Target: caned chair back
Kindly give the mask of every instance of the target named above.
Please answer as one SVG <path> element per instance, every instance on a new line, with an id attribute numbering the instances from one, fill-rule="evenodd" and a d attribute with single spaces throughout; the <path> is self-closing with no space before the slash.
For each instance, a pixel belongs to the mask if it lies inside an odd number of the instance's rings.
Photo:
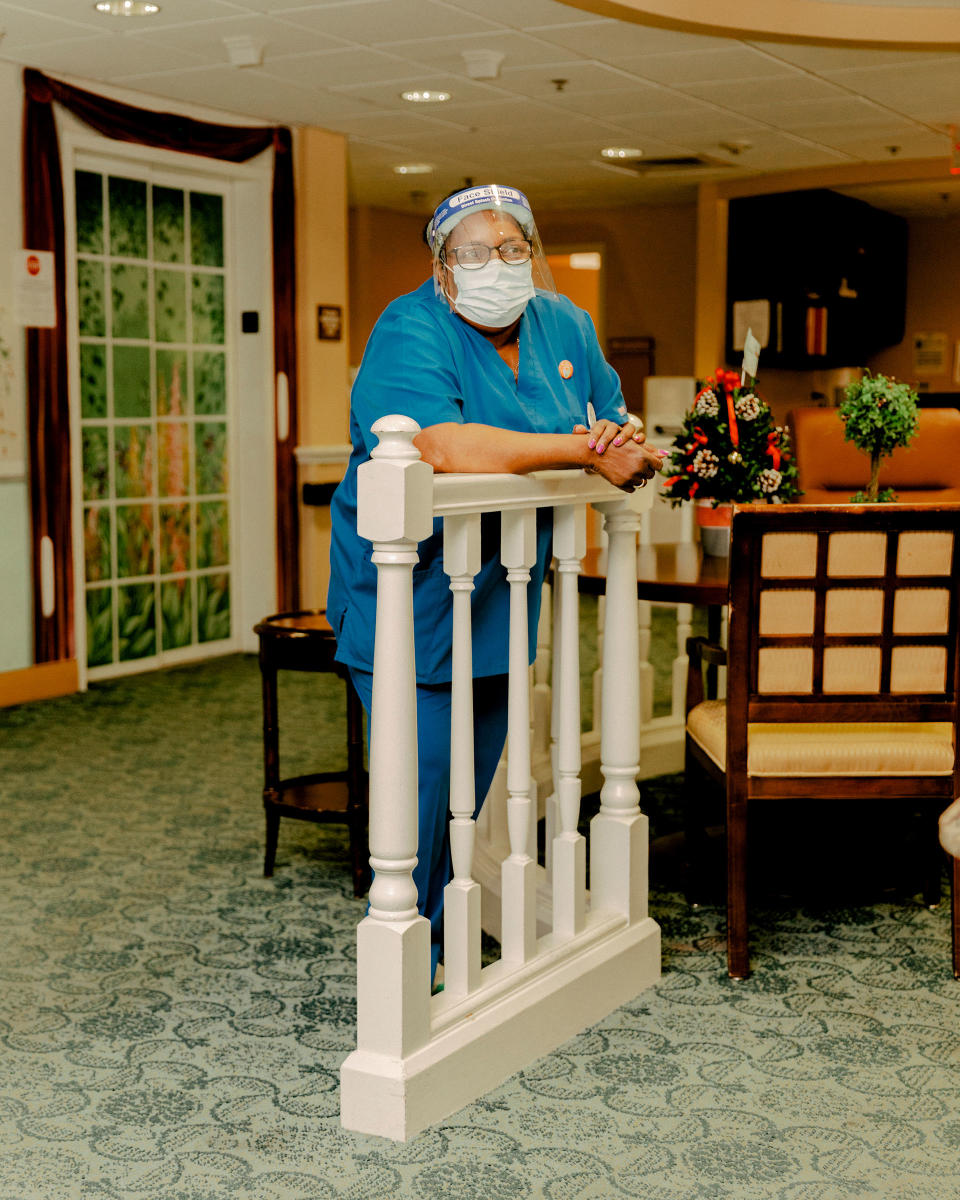
<path id="1" fill-rule="evenodd" d="M 686 764 L 691 862 L 703 840 L 693 816 L 701 774 L 724 782 L 726 819 L 728 971 L 738 979 L 749 973 L 747 934 L 747 818 L 752 802 L 790 799 L 871 800 L 885 798 L 938 808 L 960 796 L 958 757 L 958 613 L 960 602 L 960 505 L 747 505 L 734 509 L 731 548 L 726 702 L 703 700 L 695 671 L 688 689 Z M 923 895 L 930 905 L 939 898 L 940 864 L 933 836 Z M 716 662 L 723 650 L 690 639 L 691 663 Z M 953 889 L 953 924 L 960 930 L 960 899 Z M 954 971 L 960 976 L 960 941 L 955 934 Z"/>
<path id="2" fill-rule="evenodd" d="M 960 586 L 960 506 L 878 504 L 847 506 L 745 506 L 735 510 L 732 542 L 727 723 L 728 764 L 746 752 L 747 724 L 795 722 L 843 723 L 928 722 L 958 724 L 958 603 Z"/>

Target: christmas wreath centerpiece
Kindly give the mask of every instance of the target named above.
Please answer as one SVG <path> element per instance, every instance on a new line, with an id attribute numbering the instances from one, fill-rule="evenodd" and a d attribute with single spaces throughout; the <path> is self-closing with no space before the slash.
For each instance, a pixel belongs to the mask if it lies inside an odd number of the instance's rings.
<path id="1" fill-rule="evenodd" d="M 768 404 L 757 394 L 753 377 L 743 382 L 737 371 L 720 368 L 699 389 L 693 407 L 684 415 L 682 429 L 675 439 L 664 469 L 663 496 L 674 506 L 686 500 L 706 501 L 711 508 L 723 504 L 764 501 L 772 503 L 791 502 L 799 493 L 788 428 L 775 424 Z"/>

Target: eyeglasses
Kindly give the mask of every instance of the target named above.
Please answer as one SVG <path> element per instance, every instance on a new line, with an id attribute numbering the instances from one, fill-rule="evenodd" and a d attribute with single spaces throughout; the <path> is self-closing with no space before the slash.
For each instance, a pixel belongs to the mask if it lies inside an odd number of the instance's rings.
<path id="1" fill-rule="evenodd" d="M 494 248 L 482 243 L 467 243 L 445 250 L 444 257 L 452 255 L 458 265 L 467 270 L 476 270 L 486 265 L 495 250 L 502 261 L 510 265 L 519 265 L 530 260 L 532 253 L 531 243 L 526 240 L 509 240 Z"/>

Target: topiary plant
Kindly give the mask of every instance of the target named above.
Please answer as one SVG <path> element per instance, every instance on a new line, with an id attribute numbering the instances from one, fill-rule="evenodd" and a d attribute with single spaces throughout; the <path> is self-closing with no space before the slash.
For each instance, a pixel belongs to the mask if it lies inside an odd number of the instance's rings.
<path id="1" fill-rule="evenodd" d="M 878 480 L 881 461 L 899 447 L 908 446 L 916 430 L 919 415 L 917 394 L 909 385 L 880 374 L 874 376 L 867 370 L 862 379 L 851 383 L 845 389 L 845 399 L 839 409 L 839 415 L 845 426 L 845 439 L 852 442 L 870 457 L 870 479 L 865 491 L 859 491 L 851 498 L 853 502 L 896 501 L 896 495 L 891 487 L 879 491 Z"/>

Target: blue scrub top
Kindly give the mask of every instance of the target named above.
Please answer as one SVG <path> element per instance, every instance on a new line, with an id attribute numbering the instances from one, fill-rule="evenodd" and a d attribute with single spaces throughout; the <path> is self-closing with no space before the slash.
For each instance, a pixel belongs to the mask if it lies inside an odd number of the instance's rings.
<path id="1" fill-rule="evenodd" d="M 332 499 L 331 577 L 326 612 L 338 640 L 337 660 L 372 672 L 376 597 L 376 568 L 371 562 L 372 544 L 356 533 L 357 472 L 378 442 L 369 429 L 381 416 L 398 413 L 412 418 L 423 428 L 444 422 L 479 423 L 523 432 L 570 433 L 576 423 L 587 425 L 587 402 L 593 403 L 597 417 L 622 422 L 627 414 L 618 377 L 604 360 L 590 316 L 566 298 L 539 294 L 528 304 L 519 326 L 519 380 L 488 340 L 450 310 L 429 279 L 413 292 L 396 299 L 384 311 L 371 334 L 351 395 L 350 434 L 353 448 L 347 471 Z M 442 562 L 442 520 L 436 520 L 433 534 L 419 544 L 420 560 L 413 573 L 417 682 L 424 685 L 451 681 L 452 598 Z M 482 565 L 472 595 L 474 676 L 501 674 L 508 670 L 509 585 L 499 559 L 499 519 L 495 513 L 482 517 Z M 549 510 L 538 511 L 538 559 L 529 584 L 530 659 L 535 651 L 540 589 L 550 555 L 552 522 Z M 561 362 L 573 365 L 568 379 L 560 375 Z"/>

